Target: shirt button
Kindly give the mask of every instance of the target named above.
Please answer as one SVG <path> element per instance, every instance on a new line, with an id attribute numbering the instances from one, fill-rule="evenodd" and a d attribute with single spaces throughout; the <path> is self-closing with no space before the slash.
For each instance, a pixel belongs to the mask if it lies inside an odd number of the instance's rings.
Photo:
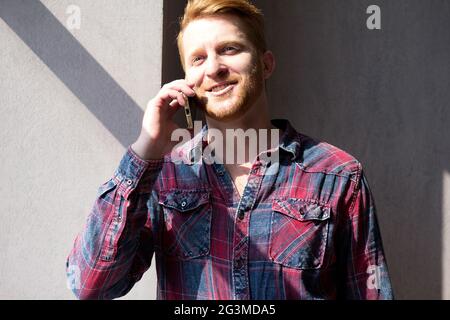
<path id="1" fill-rule="evenodd" d="M 126 184 L 130 186 L 131 184 L 132 186 L 133 181 L 131 179 L 127 179 L 126 182 Z"/>
<path id="2" fill-rule="evenodd" d="M 185 207 L 187 203 L 185 202 L 187 201 L 183 201 L 181 204 L 182 207 Z"/>
<path id="3" fill-rule="evenodd" d="M 241 220 L 243 220 L 245 216 L 245 213 L 243 209 L 242 209 L 238 211 L 240 212 L 239 213 L 238 218 Z"/>

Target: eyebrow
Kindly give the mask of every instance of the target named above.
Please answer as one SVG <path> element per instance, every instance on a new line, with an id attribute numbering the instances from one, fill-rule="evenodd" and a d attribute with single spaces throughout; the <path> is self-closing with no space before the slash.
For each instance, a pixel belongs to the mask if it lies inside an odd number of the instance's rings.
<path id="1" fill-rule="evenodd" d="M 244 47 L 248 46 L 243 42 L 245 41 L 238 40 L 234 40 L 226 41 L 227 40 L 219 42 L 218 47 L 223 47 L 227 45 L 232 45 L 240 47 Z"/>
<path id="2" fill-rule="evenodd" d="M 240 40 L 232 39 L 234 40 L 229 39 L 231 40 L 223 40 L 216 44 L 217 49 L 218 48 L 222 48 L 227 45 L 233 45 L 241 48 L 245 48 L 248 47 L 244 40 Z M 202 48 L 196 48 L 198 49 L 194 49 L 192 52 L 188 54 L 188 58 L 191 58 L 197 55 L 197 51 L 198 52 L 202 50 Z"/>

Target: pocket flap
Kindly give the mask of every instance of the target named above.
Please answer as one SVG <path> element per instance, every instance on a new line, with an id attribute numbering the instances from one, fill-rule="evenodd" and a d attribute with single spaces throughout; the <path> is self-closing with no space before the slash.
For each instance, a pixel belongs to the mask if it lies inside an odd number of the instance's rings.
<path id="1" fill-rule="evenodd" d="M 207 190 L 176 190 L 163 192 L 160 195 L 159 203 L 164 206 L 172 208 L 182 212 L 186 212 L 194 209 L 200 206 L 209 202 L 210 192 Z"/>
<path id="2" fill-rule="evenodd" d="M 286 199 L 274 199 L 272 205 L 272 210 L 279 212 L 300 221 L 317 220 L 321 221 L 330 218 L 330 208 L 326 206 L 313 203 L 303 199 L 293 198 Z"/>

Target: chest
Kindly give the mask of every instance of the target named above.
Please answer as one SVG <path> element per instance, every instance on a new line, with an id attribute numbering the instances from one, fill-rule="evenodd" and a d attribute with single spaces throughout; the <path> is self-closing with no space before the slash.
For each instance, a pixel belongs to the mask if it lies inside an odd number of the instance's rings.
<path id="1" fill-rule="evenodd" d="M 233 182 L 234 186 L 238 192 L 241 197 L 242 197 L 244 190 L 248 180 L 250 168 L 251 168 L 251 163 L 246 163 L 248 164 L 236 165 L 225 165 L 226 168 Z"/>

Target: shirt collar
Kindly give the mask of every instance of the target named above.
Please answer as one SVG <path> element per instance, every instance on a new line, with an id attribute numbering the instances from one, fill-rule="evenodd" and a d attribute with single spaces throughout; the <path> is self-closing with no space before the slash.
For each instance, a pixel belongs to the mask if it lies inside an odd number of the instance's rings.
<path id="1" fill-rule="evenodd" d="M 271 120 L 272 125 L 273 125 L 284 132 L 280 138 L 280 143 L 279 147 L 287 152 L 291 152 L 292 156 L 291 160 L 298 159 L 300 152 L 301 143 L 299 134 L 287 119 L 275 119 Z"/>

